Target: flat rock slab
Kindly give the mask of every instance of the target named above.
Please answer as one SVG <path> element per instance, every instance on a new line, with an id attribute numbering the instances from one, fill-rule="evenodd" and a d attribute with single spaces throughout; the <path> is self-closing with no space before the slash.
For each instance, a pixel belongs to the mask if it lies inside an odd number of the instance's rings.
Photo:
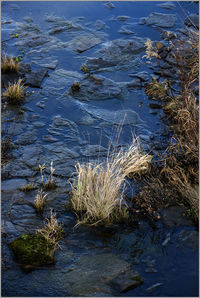
<path id="1" fill-rule="evenodd" d="M 91 115 L 96 118 L 101 119 L 109 123 L 113 124 L 129 125 L 133 124 L 134 125 L 140 124 L 140 125 L 145 123 L 139 116 L 135 111 L 129 110 L 124 110 L 112 111 L 104 109 L 99 109 L 95 107 L 89 106 L 85 104 L 86 105 L 82 105 L 82 108 Z"/>
<path id="2" fill-rule="evenodd" d="M 104 147 L 100 145 L 87 145 L 85 149 L 80 150 L 81 154 L 85 156 L 86 156 L 90 157 L 88 156 L 96 157 L 100 156 L 104 155 L 103 156 L 107 155 L 107 149 Z"/>
<path id="3" fill-rule="evenodd" d="M 20 160 L 18 161 L 13 161 L 8 163 L 3 166 L 2 171 L 2 178 L 3 176 L 10 177 L 32 177 L 34 173 L 34 171 L 32 170 L 25 164 L 21 161 Z"/>
<path id="4" fill-rule="evenodd" d="M 102 76 L 90 76 L 80 82 L 80 89 L 76 91 L 72 91 L 70 87 L 69 93 L 72 97 L 77 99 L 86 101 L 93 100 L 98 100 L 115 98 L 119 98 L 123 97 L 123 94 L 125 96 L 127 91 L 124 84 L 115 82 Z"/>
<path id="5" fill-rule="evenodd" d="M 43 80 L 47 73 L 48 72 L 46 68 L 42 68 L 44 69 L 36 70 L 28 74 L 26 74 L 25 79 L 26 80 L 26 84 L 33 87 L 41 88 L 41 85 Z"/>
<path id="6" fill-rule="evenodd" d="M 199 15 L 195 14 L 191 14 L 185 19 L 184 23 L 188 26 L 192 26 L 198 28 L 199 28 Z"/>
<path id="7" fill-rule="evenodd" d="M 162 8 L 171 10 L 175 8 L 175 6 L 173 2 L 168 1 L 168 2 L 163 3 L 159 4 L 157 4 L 157 6 Z"/>
<path id="8" fill-rule="evenodd" d="M 34 131 L 30 131 L 29 133 L 29 131 L 25 133 L 20 135 L 18 138 L 15 142 L 15 144 L 22 145 L 27 145 L 35 143 L 37 139 L 36 132 Z"/>
<path id="9" fill-rule="evenodd" d="M 69 42 L 69 48 L 76 52 L 81 53 L 88 50 L 89 49 L 102 42 L 102 39 L 93 35 L 94 34 L 85 34 L 83 35 L 77 36 L 76 38 Z"/>
<path id="10" fill-rule="evenodd" d="M 27 182 L 25 179 L 21 179 L 15 178 L 17 179 L 12 179 L 6 180 L 1 182 L 1 190 L 4 191 L 16 190 L 16 189 L 24 186 L 28 183 Z"/>
<path id="11" fill-rule="evenodd" d="M 173 14 L 165 14 L 154 12 L 153 12 L 145 19 L 146 25 L 151 26 L 155 26 L 163 28 L 170 28 L 174 26 L 176 22 L 176 16 Z"/>
<path id="12" fill-rule="evenodd" d="M 40 154 L 42 153 L 42 147 L 39 145 L 29 145 L 24 147 L 20 150 L 22 154 L 22 160 L 29 166 L 31 166 L 38 165 L 39 161 Z"/>

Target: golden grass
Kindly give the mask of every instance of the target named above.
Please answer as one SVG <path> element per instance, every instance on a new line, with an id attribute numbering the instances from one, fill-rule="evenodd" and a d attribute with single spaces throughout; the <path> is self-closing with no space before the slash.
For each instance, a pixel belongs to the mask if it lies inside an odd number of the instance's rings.
<path id="1" fill-rule="evenodd" d="M 2 94 L 8 101 L 8 102 L 13 104 L 20 103 L 25 96 L 25 92 L 23 91 L 27 88 L 22 84 L 22 80 L 20 79 L 14 84 L 10 84 L 9 82 L 9 86 L 5 89 L 7 90 L 2 93 Z"/>
<path id="2" fill-rule="evenodd" d="M 44 223 L 45 223 L 44 227 L 40 229 L 37 229 L 36 232 L 37 233 L 41 234 L 54 248 L 55 250 L 59 247 L 58 242 L 63 237 L 64 231 L 63 229 L 59 224 L 56 217 L 56 213 L 52 212 L 52 209 L 51 211 L 49 220 L 48 218 L 46 218 Z"/>
<path id="3" fill-rule="evenodd" d="M 1 140 L 1 163 L 2 165 L 7 162 L 9 158 L 8 159 L 8 154 L 11 148 L 11 139 L 8 137 L 7 137 Z"/>
<path id="4" fill-rule="evenodd" d="M 3 57 L 2 55 L 1 62 L 1 69 L 3 73 L 12 72 L 18 72 L 19 70 L 20 63 L 15 60 L 15 59 L 11 57 L 7 57 L 5 54 Z"/>
<path id="5" fill-rule="evenodd" d="M 76 170 L 78 175 L 76 180 L 72 186 L 71 202 L 72 207 L 78 218 L 78 224 L 88 224 L 92 225 L 107 224 L 120 221 L 128 218 L 128 214 L 125 201 L 123 198 L 125 177 L 131 173 L 134 175 L 146 171 L 150 163 L 152 157 L 144 153 L 140 153 L 138 145 L 131 145 L 127 151 L 121 150 L 117 153 L 108 155 L 107 160 L 105 164 L 101 163 L 100 164 L 92 163 L 82 164 L 78 163 L 76 166 Z"/>
<path id="6" fill-rule="evenodd" d="M 31 191 L 36 189 L 36 184 L 35 186 L 32 182 L 31 184 L 28 184 L 24 186 L 19 188 L 20 191 L 27 192 Z"/>
<path id="7" fill-rule="evenodd" d="M 43 171 L 46 167 L 46 165 L 45 164 L 39 165 L 39 167 L 42 183 L 42 188 L 45 190 L 51 190 L 56 188 L 57 187 L 55 181 L 53 174 L 54 174 L 55 168 L 53 168 L 53 161 L 51 161 L 50 164 L 50 173 L 48 178 L 46 178 L 43 172 Z"/>
<path id="8" fill-rule="evenodd" d="M 42 213 L 44 209 L 46 203 L 46 199 L 47 195 L 48 194 L 44 193 L 41 189 L 35 197 L 34 202 L 34 206 L 36 210 L 38 213 Z"/>

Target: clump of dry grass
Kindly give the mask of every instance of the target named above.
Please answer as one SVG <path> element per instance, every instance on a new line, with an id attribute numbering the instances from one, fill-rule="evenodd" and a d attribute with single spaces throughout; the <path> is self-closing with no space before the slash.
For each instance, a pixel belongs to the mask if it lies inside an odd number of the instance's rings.
<path id="1" fill-rule="evenodd" d="M 5 138 L 1 140 L 1 161 L 2 165 L 7 162 L 9 158 L 8 155 L 11 148 L 11 139 L 9 137 L 5 137 Z"/>
<path id="2" fill-rule="evenodd" d="M 64 229 L 59 224 L 56 217 L 56 213 L 54 213 L 51 209 L 50 218 L 46 218 L 44 223 L 45 223 L 44 227 L 36 230 L 36 233 L 40 234 L 53 246 L 55 250 L 59 247 L 58 242 L 58 241 L 62 239 L 64 234 Z"/>
<path id="3" fill-rule="evenodd" d="M 8 57 L 5 55 L 1 57 L 1 69 L 3 73 L 12 72 L 18 72 L 19 70 L 20 63 L 15 60 L 17 59 L 10 57 Z"/>
<path id="4" fill-rule="evenodd" d="M 146 94 L 152 99 L 156 99 L 155 100 L 159 99 L 163 100 L 167 100 L 169 96 L 168 95 L 168 88 L 166 84 L 164 83 L 159 82 L 155 79 L 153 77 L 152 82 L 150 82 L 144 86 Z"/>
<path id="5" fill-rule="evenodd" d="M 11 84 L 9 82 L 9 86 L 5 89 L 7 90 L 2 93 L 2 94 L 7 100 L 8 102 L 12 104 L 21 103 L 22 100 L 25 96 L 25 92 L 24 92 L 26 88 L 22 83 L 22 81 L 20 78 L 17 83 Z"/>
<path id="6" fill-rule="evenodd" d="M 19 188 L 20 191 L 27 192 L 34 190 L 37 188 L 35 184 L 31 183 L 32 184 L 28 184 L 24 186 Z"/>
<path id="7" fill-rule="evenodd" d="M 51 161 L 50 166 L 50 173 L 48 178 L 47 179 L 43 172 L 43 171 L 46 167 L 46 165 L 45 164 L 41 165 L 39 165 L 40 172 L 42 183 L 42 188 L 45 190 L 51 190 L 56 188 L 56 185 L 55 180 L 53 175 L 55 170 L 55 168 L 53 168 L 53 161 Z"/>
<path id="8" fill-rule="evenodd" d="M 38 213 L 42 213 L 44 209 L 46 202 L 46 200 L 47 194 L 45 193 L 41 190 L 40 189 L 34 200 L 34 206 L 37 212 Z"/>
<path id="9" fill-rule="evenodd" d="M 125 202 L 123 198 L 125 177 L 132 173 L 134 175 L 146 171 L 150 163 L 151 157 L 145 153 L 140 153 L 138 145 L 134 144 L 126 151 L 122 150 L 118 153 L 108 155 L 106 163 L 95 164 L 93 163 L 82 164 L 78 163 L 76 166 L 76 170 L 78 175 L 76 180 L 72 186 L 71 203 L 73 209 L 77 215 L 78 219 L 78 223 L 94 225 L 103 224 L 107 224 L 119 221 L 128 218 L 128 214 Z"/>

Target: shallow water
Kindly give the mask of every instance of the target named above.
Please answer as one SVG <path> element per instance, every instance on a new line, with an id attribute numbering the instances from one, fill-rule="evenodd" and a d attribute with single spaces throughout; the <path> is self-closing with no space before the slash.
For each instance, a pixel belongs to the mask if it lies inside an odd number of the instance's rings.
<path id="1" fill-rule="evenodd" d="M 31 63 L 31 70 L 36 70 L 47 64 L 51 66 L 48 70 L 49 76 L 43 79 L 41 89 L 29 87 L 27 91 L 32 92 L 26 99 L 23 106 L 24 112 L 20 114 L 18 109 L 8 109 L 2 115 L 2 135 L 9 134 L 16 147 L 11 152 L 16 158 L 4 166 L 2 173 L 2 222 L 6 237 L 2 238 L 3 269 L 2 274 L 2 296 L 166 296 L 198 296 L 198 233 L 192 223 L 182 216 L 182 210 L 163 211 L 165 215 L 162 220 L 151 224 L 146 221 L 140 221 L 137 225 L 128 227 L 124 225 L 111 228 L 91 228 L 81 227 L 73 230 L 76 220 L 70 210 L 65 210 L 64 205 L 68 200 L 70 185 L 67 181 L 74 171 L 74 165 L 77 161 L 96 160 L 104 160 L 110 143 L 115 146 L 118 132 L 121 128 L 118 144 L 127 146 L 131 141 L 132 135 L 141 136 L 141 146 L 148 151 L 153 147 L 152 140 L 165 144 L 167 140 L 162 134 L 166 128 L 165 123 L 160 120 L 163 114 L 161 109 L 150 109 L 149 101 L 144 92 L 144 82 L 138 78 L 130 88 L 130 83 L 134 78 L 129 75 L 145 71 L 150 79 L 153 72 L 144 61 L 144 44 L 147 38 L 161 42 L 161 28 L 138 24 L 141 17 L 147 17 L 153 12 L 176 15 L 176 22 L 174 26 L 162 29 L 176 32 L 179 28 L 183 28 L 184 18 L 191 13 L 197 13 L 199 5 L 189 2 L 172 2 L 175 8 L 167 9 L 157 5 L 165 2 L 114 2 L 114 8 L 107 7 L 104 2 L 40 2 L 2 2 L 2 40 L 8 39 L 11 34 L 19 34 L 18 38 L 14 38 L 3 44 L 2 49 L 10 55 L 23 55 L 23 63 Z M 43 224 L 43 220 L 35 214 L 35 210 L 21 199 L 33 202 L 36 190 L 26 194 L 17 189 L 30 182 L 41 183 L 40 174 L 33 168 L 42 163 L 49 165 L 51 160 L 54 161 L 57 189 L 48 193 L 48 203 L 44 215 L 48 216 L 51 207 L 56 211 L 59 222 L 63 222 L 67 235 L 60 244 L 62 249 L 56 252 L 56 264 L 47 268 L 37 268 L 30 273 L 24 273 L 16 263 L 7 245 L 12 240 L 25 232 L 33 232 Z M 125 283 L 125 276 L 131 278 L 133 270 L 137 270 L 144 281 L 142 285 L 121 294 L 119 284 Z M 87 64 L 94 68 L 92 74 L 103 82 L 98 84 L 93 80 L 89 81 L 80 69 L 82 64 Z M 87 35 L 86 48 L 91 41 L 91 47 L 80 53 L 74 50 L 82 46 L 77 41 Z M 81 81 L 80 93 L 72 93 L 70 88 L 74 81 Z M 103 66 L 99 60 L 98 68 L 93 60 L 102 57 L 107 64 Z M 133 39 L 139 49 L 134 52 L 130 43 Z M 95 146 L 100 144 L 105 150 L 99 153 Z M 130 186 L 127 192 L 131 196 L 134 191 Z M 121 40 L 119 46 L 115 46 L 115 39 Z M 127 34 L 118 32 L 125 29 Z M 95 145 L 92 150 L 88 145 Z M 40 42 L 34 44 L 33 39 Z M 170 218 L 175 215 L 174 221 Z M 156 284 L 155 288 L 148 289 Z"/>

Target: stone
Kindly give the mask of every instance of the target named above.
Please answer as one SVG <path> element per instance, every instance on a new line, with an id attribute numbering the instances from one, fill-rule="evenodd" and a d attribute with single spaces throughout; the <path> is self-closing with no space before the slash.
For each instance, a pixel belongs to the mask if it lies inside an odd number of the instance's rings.
<path id="1" fill-rule="evenodd" d="M 130 35 L 135 34 L 134 29 L 135 29 L 135 25 L 133 24 L 126 24 L 128 25 L 123 25 L 118 32 L 122 34 Z"/>
<path id="2" fill-rule="evenodd" d="M 138 78 L 143 82 L 145 82 L 149 80 L 150 78 L 148 72 L 144 71 L 140 72 L 131 74 L 129 74 L 130 77 L 134 77 Z"/>
<path id="3" fill-rule="evenodd" d="M 41 58 L 36 58 L 32 59 L 32 63 L 38 65 L 42 67 L 47 68 L 54 70 L 56 67 L 58 63 L 58 60 L 53 57 L 45 57 L 44 59 L 44 56 L 41 60 Z"/>
<path id="4" fill-rule="evenodd" d="M 104 5 L 108 8 L 111 9 L 115 8 L 115 5 L 113 3 L 109 1 L 110 2 L 106 2 Z"/>
<path id="5" fill-rule="evenodd" d="M 126 21 L 131 17 L 129 16 L 121 15 L 123 16 L 119 16 L 118 15 L 117 20 L 122 21 Z"/>
<path id="6" fill-rule="evenodd" d="M 41 88 L 41 85 L 43 80 L 47 73 L 47 69 L 43 68 L 45 69 L 41 69 L 33 71 L 32 72 L 25 75 L 26 84 L 33 87 Z"/>
<path id="7" fill-rule="evenodd" d="M 44 109 L 45 105 L 45 102 L 44 101 L 40 101 L 36 103 L 36 106 L 41 107 L 39 108 Z"/>
<path id="8" fill-rule="evenodd" d="M 163 28 L 169 28 L 174 26 L 176 22 L 176 16 L 173 14 L 165 14 L 161 13 L 153 12 L 146 18 L 146 24 L 149 26 L 155 26 Z"/>
<path id="9" fill-rule="evenodd" d="M 103 30 L 104 29 L 106 24 L 104 24 L 106 23 L 101 20 L 96 20 L 95 24 L 96 30 Z"/>
<path id="10" fill-rule="evenodd" d="M 22 155 L 22 160 L 29 166 L 33 166 L 38 164 L 40 154 L 42 153 L 42 147 L 39 145 L 30 145 L 23 147 L 20 151 Z"/>
<path id="11" fill-rule="evenodd" d="M 41 138 L 46 142 L 57 142 L 58 140 L 59 139 L 52 137 L 54 136 L 48 135 L 46 135 Z"/>
<path id="12" fill-rule="evenodd" d="M 34 127 L 39 128 L 41 128 L 45 126 L 46 124 L 43 122 L 37 121 L 32 123 Z"/>
<path id="13" fill-rule="evenodd" d="M 157 4 L 157 6 L 162 8 L 171 10 L 175 8 L 175 6 L 173 2 L 168 1 L 168 2 L 163 3 L 159 4 Z"/>
<path id="14" fill-rule="evenodd" d="M 121 98 L 123 95 L 123 93 L 126 94 L 126 84 L 124 83 L 118 83 L 113 81 L 113 80 L 106 78 L 102 76 L 96 76 L 90 75 L 92 76 L 89 76 L 85 79 L 81 81 L 80 85 L 80 89 L 76 91 L 72 91 L 70 87 L 69 93 L 64 94 L 64 96 L 68 95 L 69 94 L 74 98 L 81 100 L 87 101 L 92 100 L 98 100 L 114 98 Z"/>
<path id="15" fill-rule="evenodd" d="M 17 161 L 12 161 L 11 163 L 7 163 L 3 166 L 2 171 L 2 178 L 3 176 L 8 177 L 32 177 L 34 173 L 34 171 L 29 168 L 24 162 L 16 160 Z"/>
<path id="16" fill-rule="evenodd" d="M 114 124 L 131 125 L 143 124 L 145 123 L 139 116 L 136 112 L 129 109 L 130 110 L 122 110 L 114 111 L 103 109 L 99 109 L 95 107 L 84 105 L 80 106 L 91 115 L 96 118 L 101 119 L 109 123 Z"/>
<path id="17" fill-rule="evenodd" d="M 15 144 L 22 145 L 26 145 L 30 144 L 35 143 L 37 139 L 36 133 L 33 129 L 30 133 L 29 131 L 20 135 L 15 142 Z"/>
<path id="18" fill-rule="evenodd" d="M 47 150 L 52 152 L 56 154 L 60 157 L 61 156 L 67 158 L 77 158 L 79 157 L 79 153 L 77 153 L 77 152 L 65 147 L 63 142 L 57 142 L 56 144 L 46 145 L 44 145 L 44 148 Z"/>
<path id="19" fill-rule="evenodd" d="M 74 129 L 77 129 L 77 127 L 76 123 L 70 120 L 63 118 L 59 115 L 55 116 L 53 118 L 53 125 L 57 127 L 58 126 L 68 126 Z"/>
<path id="20" fill-rule="evenodd" d="M 191 26 L 198 28 L 199 28 L 199 15 L 197 14 L 191 13 L 193 14 L 191 14 L 185 19 L 184 23 L 188 26 L 190 27 Z"/>
<path id="21" fill-rule="evenodd" d="M 54 254 L 54 250 L 53 248 L 47 241 L 44 237 L 38 234 L 23 234 L 18 238 L 11 242 L 9 245 L 13 252 L 16 259 L 19 263 L 23 265 L 38 266 L 53 264 L 55 261 Z"/>
<path id="22" fill-rule="evenodd" d="M 79 53 L 80 53 L 84 52 L 98 44 L 102 42 L 101 38 L 95 36 L 95 35 L 87 33 L 88 34 L 85 34 L 78 36 L 68 43 L 68 48 Z"/>
<path id="23" fill-rule="evenodd" d="M 103 156 L 107 155 L 107 149 L 104 147 L 100 145 L 87 145 L 85 149 L 81 149 L 80 151 L 82 155 L 90 157 L 89 156 L 95 157 L 93 156 L 97 157 L 100 156 L 104 155 Z"/>
<path id="24" fill-rule="evenodd" d="M 24 179 L 20 179 L 16 178 L 16 179 L 3 180 L 1 183 L 1 189 L 2 191 L 6 191 L 15 190 L 26 185 L 27 183 L 28 182 Z"/>
<path id="25" fill-rule="evenodd" d="M 120 293 L 124 293 L 138 286 L 143 283 L 143 279 L 140 276 L 137 271 L 133 271 L 131 270 L 124 273 L 125 274 L 120 274 L 118 277 L 113 280 L 112 281 L 113 284 L 119 288 Z"/>

